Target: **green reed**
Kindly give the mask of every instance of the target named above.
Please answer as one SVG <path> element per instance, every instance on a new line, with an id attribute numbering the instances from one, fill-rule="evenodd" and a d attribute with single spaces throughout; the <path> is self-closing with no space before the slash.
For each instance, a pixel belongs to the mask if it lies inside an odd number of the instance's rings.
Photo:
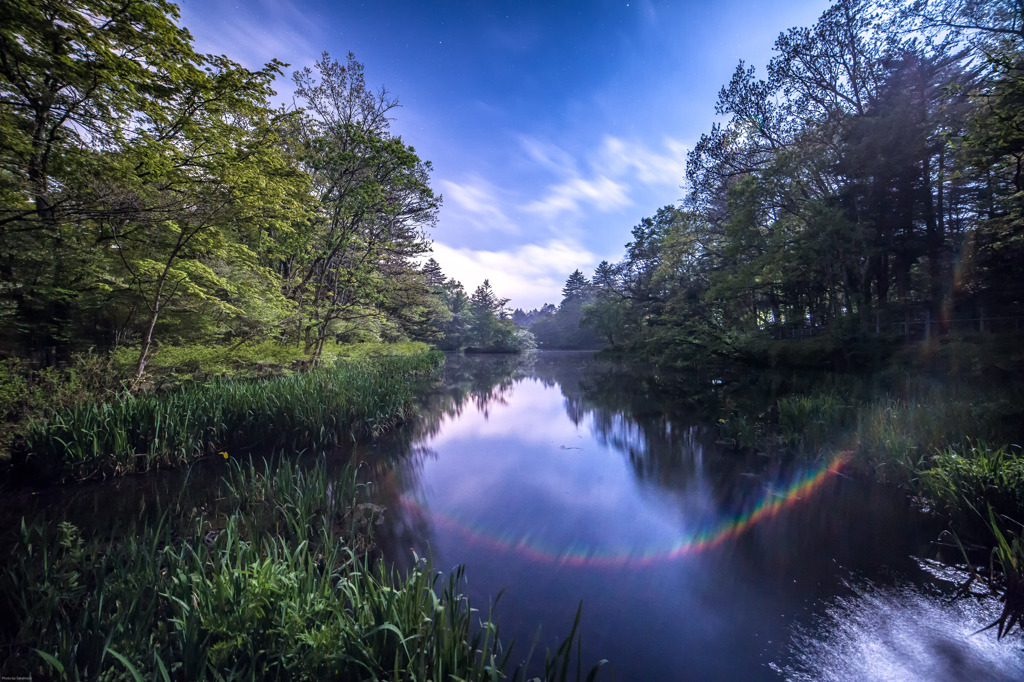
<path id="1" fill-rule="evenodd" d="M 990 517 L 1024 519 L 1024 454 L 1019 447 L 1011 446 L 994 447 L 982 441 L 963 447 L 945 447 L 931 457 L 920 475 L 921 486 L 928 496 L 936 501 L 951 518 L 957 530 L 968 532 L 972 537 L 983 536 L 989 532 L 992 522 Z"/>
<path id="2" fill-rule="evenodd" d="M 905 397 L 886 396 L 857 406 L 856 425 L 851 441 L 883 478 L 904 482 L 913 479 L 928 463 L 930 457 L 944 449 L 969 447 L 972 440 L 1003 441 L 1013 437 L 1015 426 L 1000 424 L 1005 408 L 993 402 L 991 395 L 975 392 L 969 394 L 935 390 Z"/>
<path id="3" fill-rule="evenodd" d="M 930 466 L 921 472 L 920 482 L 925 494 L 934 499 L 950 519 L 951 535 L 959 546 L 968 565 L 969 579 L 961 587 L 961 594 L 968 594 L 970 585 L 976 581 L 987 586 L 1004 604 L 999 617 L 985 629 L 997 627 L 997 637 L 1001 638 L 1012 631 L 1016 623 L 1024 630 L 1024 525 L 1020 521 L 1024 516 L 1024 454 L 1019 446 L 994 447 L 983 443 L 971 443 L 968 447 L 943 449 L 930 458 Z M 987 566 L 973 560 L 980 548 L 988 548 Z"/>
<path id="4" fill-rule="evenodd" d="M 418 354 L 347 362 L 290 376 L 265 380 L 216 379 L 203 383 L 185 385 L 164 394 L 136 396 L 126 392 L 104 403 L 87 402 L 31 425 L 25 439 L 29 464 L 44 475 L 74 478 L 96 473 L 115 474 L 143 470 L 162 465 L 178 465 L 227 448 L 323 448 L 364 437 L 377 435 L 408 418 L 413 394 L 409 383 L 412 378 L 435 371 L 444 360 L 437 351 Z"/>
<path id="5" fill-rule="evenodd" d="M 815 395 L 790 396 L 778 399 L 777 404 L 779 440 L 785 445 L 806 450 L 818 450 L 833 442 L 837 434 L 843 433 L 848 430 L 855 409 L 833 390 Z"/>
<path id="6" fill-rule="evenodd" d="M 502 645 L 497 624 L 491 617 L 481 618 L 460 590 L 465 578 L 461 568 L 443 580 L 422 560 L 403 576 L 355 549 L 373 524 L 358 524 L 356 511 L 366 495 L 351 469 L 331 475 L 323 462 L 304 470 L 284 459 L 277 471 L 234 465 L 218 500 L 195 501 L 186 492 L 164 508 L 156 521 L 140 516 L 122 527 L 87 537 L 73 524 L 22 526 L 21 538 L 0 581 L 0 610 L 10 615 L 0 623 L 1 672 L 6 676 L 72 679 L 198 680 L 215 679 L 477 680 L 521 679 L 524 667 L 511 664 L 511 648 Z M 569 679 L 573 642 L 578 644 L 577 621 L 564 644 L 544 661 L 544 679 Z M 576 680 L 583 677 L 577 662 Z"/>

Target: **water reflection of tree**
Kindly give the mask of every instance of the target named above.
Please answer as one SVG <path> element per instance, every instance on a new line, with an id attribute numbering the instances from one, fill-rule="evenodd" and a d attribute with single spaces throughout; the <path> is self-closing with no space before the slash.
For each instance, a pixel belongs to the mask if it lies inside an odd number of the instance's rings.
<path id="1" fill-rule="evenodd" d="M 682 512 L 690 514 L 695 506 L 710 505 L 703 513 L 724 518 L 740 515 L 766 494 L 765 482 L 778 478 L 777 463 L 746 453 L 728 452 L 715 441 L 717 431 L 709 414 L 721 409 L 724 390 L 706 378 L 694 377 L 693 390 L 679 393 L 666 392 L 664 383 L 657 375 L 638 376 L 631 367 L 590 357 L 567 363 L 558 358 L 538 363 L 535 372 L 559 384 L 564 397 L 566 415 L 578 426 L 586 420 L 596 439 L 628 460 L 633 474 L 642 485 L 652 485 L 678 502 Z"/>
<path id="2" fill-rule="evenodd" d="M 469 404 L 487 417 L 493 404 L 506 405 L 515 383 L 530 376 L 537 358 L 537 354 L 499 355 L 465 355 L 449 354 L 444 370 L 425 394 L 421 406 L 421 417 L 417 424 L 417 435 L 424 437 L 437 436 L 444 419 L 456 419 Z"/>
<path id="3" fill-rule="evenodd" d="M 703 454 L 709 435 L 704 421 L 687 409 L 685 404 L 671 403 L 660 398 L 649 379 L 638 378 L 623 367 L 612 363 L 593 361 L 580 368 L 579 378 L 574 382 L 560 382 L 565 399 L 566 415 L 577 424 L 589 417 L 594 434 L 603 443 L 627 457 L 637 479 L 674 490 L 686 485 L 705 464 Z"/>

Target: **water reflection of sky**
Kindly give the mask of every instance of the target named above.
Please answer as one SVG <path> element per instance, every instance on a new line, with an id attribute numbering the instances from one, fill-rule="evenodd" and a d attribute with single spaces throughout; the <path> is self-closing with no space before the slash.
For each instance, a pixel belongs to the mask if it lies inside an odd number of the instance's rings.
<path id="1" fill-rule="evenodd" d="M 525 544 L 549 554 L 573 551 L 606 555 L 637 555 L 658 547 L 668 549 L 679 536 L 680 524 L 688 521 L 681 513 L 687 507 L 702 514 L 710 500 L 697 479 L 685 496 L 675 499 L 646 490 L 632 474 L 627 455 L 595 433 L 589 416 L 576 425 L 566 416 L 563 397 L 556 387 L 547 387 L 535 380 L 524 380 L 505 394 L 507 404 L 490 404 L 486 416 L 482 410 L 465 411 L 456 419 L 443 425 L 439 434 L 428 441 L 428 447 L 445 454 L 430 462 L 421 473 L 422 503 L 434 513 L 463 526 L 464 530 L 514 545 Z"/>
<path id="2" fill-rule="evenodd" d="M 431 553 L 439 570 L 466 564 L 468 594 L 482 610 L 498 593 L 504 592 L 498 612 L 507 636 L 516 635 L 523 655 L 540 627 L 540 651 L 568 631 L 577 606 L 583 602 L 583 660 L 611 659 L 617 680 L 753 680 L 791 677 L 853 679 L 841 672 L 872 670 L 853 663 L 845 666 L 823 654 L 832 644 L 855 641 L 827 637 L 843 631 L 830 616 L 841 605 L 867 603 L 861 582 L 910 589 L 929 580 L 911 557 L 933 552 L 934 532 L 921 530 L 921 520 L 900 493 L 846 477 L 818 475 L 822 483 L 810 489 L 790 484 L 809 480 L 804 467 L 737 455 L 714 444 L 712 432 L 699 423 L 628 401 L 628 379 L 599 377 L 577 355 L 564 359 L 544 354 L 512 381 L 481 359 L 450 367 L 462 383 L 441 390 L 455 399 L 436 399 L 422 436 L 411 445 L 431 455 L 407 461 L 403 487 L 407 524 L 418 536 L 402 540 L 420 554 Z M 718 544 L 653 563 L 632 560 L 669 547 L 701 529 L 718 527 L 745 514 L 754 520 Z M 752 518 L 752 508 L 788 490 L 797 491 L 774 513 Z M 1019 652 L 1007 647 L 992 650 L 1002 669 L 1018 670 Z M 931 636 L 911 622 L 901 632 L 908 641 Z M 889 619 L 899 621 L 900 599 L 884 601 Z M 843 650 L 853 660 L 870 654 L 851 644 Z M 973 660 L 969 642 L 957 655 Z M 473 372 L 489 380 L 466 384 Z M 570 555 L 586 561 L 564 561 Z"/>

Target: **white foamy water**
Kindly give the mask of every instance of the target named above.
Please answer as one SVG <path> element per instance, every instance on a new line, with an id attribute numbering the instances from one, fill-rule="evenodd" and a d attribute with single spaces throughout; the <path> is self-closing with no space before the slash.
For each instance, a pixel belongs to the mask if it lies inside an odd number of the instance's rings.
<path id="1" fill-rule="evenodd" d="M 805 681 L 979 682 L 984 681 L 1019 682 L 1024 679 L 1024 638 L 1016 628 L 1013 634 L 997 642 L 995 629 L 977 632 L 992 622 L 1001 611 L 1001 604 L 991 596 L 980 601 L 970 598 L 950 602 L 948 596 L 926 593 L 920 587 L 858 589 L 853 597 L 837 598 L 814 630 L 796 633 L 792 644 L 790 661 L 785 667 L 771 666 L 790 680 Z"/>

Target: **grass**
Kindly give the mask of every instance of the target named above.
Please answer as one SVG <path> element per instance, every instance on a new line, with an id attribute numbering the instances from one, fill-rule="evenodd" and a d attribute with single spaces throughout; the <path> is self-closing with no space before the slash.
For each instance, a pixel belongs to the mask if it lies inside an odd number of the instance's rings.
<path id="1" fill-rule="evenodd" d="M 949 532 L 961 548 L 971 577 L 960 589 L 964 595 L 975 580 L 984 584 L 1005 603 L 1001 615 L 988 627 L 996 627 L 999 639 L 1018 625 L 1024 630 L 1024 507 L 1024 453 L 1018 445 L 1009 445 L 1021 437 L 1021 395 L 1013 383 L 983 385 L 978 381 L 935 381 L 922 376 L 893 381 L 893 376 L 855 380 L 844 386 L 829 376 L 816 389 L 805 387 L 776 398 L 776 410 L 733 410 L 717 423 L 722 438 L 741 447 L 794 452 L 812 456 L 826 450 L 854 450 L 861 466 L 880 479 L 896 483 L 927 500 L 949 521 Z M 889 389 L 878 393 L 873 383 L 889 384 Z"/>
<path id="2" fill-rule="evenodd" d="M 928 465 L 929 457 L 948 448 L 967 448 L 972 440 L 1005 441 L 1014 437 L 1013 429 L 1000 424 L 1006 406 L 993 401 L 992 396 L 981 393 L 968 394 L 935 390 L 909 398 L 886 397 L 865 405 L 858 410 L 855 442 L 864 456 L 883 477 L 905 483 Z"/>
<path id="3" fill-rule="evenodd" d="M 205 381 L 215 377 L 234 378 L 264 378 L 288 375 L 307 368 L 308 359 L 301 345 L 280 343 L 270 340 L 227 345 L 166 345 L 158 348 L 148 361 L 144 384 L 151 388 L 165 388 L 193 381 Z M 421 342 L 390 343 L 374 342 L 343 344 L 332 342 L 326 342 L 321 358 L 321 366 L 331 366 L 339 360 L 360 360 L 390 356 L 423 354 L 429 347 Z M 123 368 L 126 377 L 133 369 L 138 357 L 138 348 L 126 347 L 113 352 L 112 359 L 116 366 Z"/>
<path id="4" fill-rule="evenodd" d="M 105 402 L 86 402 L 58 413 L 48 420 L 32 422 L 25 437 L 26 464 L 43 477 L 82 478 L 96 474 L 113 475 L 187 463 L 196 458 L 226 449 L 287 447 L 293 449 L 322 448 L 368 436 L 377 435 L 407 418 L 413 397 L 409 379 L 435 371 L 444 360 L 438 351 L 347 361 L 285 377 L 263 380 L 220 379 L 183 385 L 164 393 L 139 396 L 124 392 Z"/>
<path id="5" fill-rule="evenodd" d="M 10 459 L 11 449 L 16 446 L 31 421 L 43 419 L 82 402 L 113 396 L 123 388 L 118 370 L 110 356 L 102 356 L 89 352 L 74 355 L 69 365 L 62 369 L 50 367 L 33 369 L 26 360 L 14 359 L 0 360 L 0 461 Z"/>
<path id="6" fill-rule="evenodd" d="M 998 618 L 985 629 L 997 627 L 997 637 L 1001 638 L 1012 631 L 1015 624 L 1024 629 L 1024 528 L 1018 519 L 1024 519 L 1024 454 L 1019 446 L 992 447 L 984 443 L 976 443 L 963 448 L 948 447 L 936 453 L 930 460 L 930 466 L 921 472 L 920 480 L 926 494 L 936 501 L 951 520 L 951 531 L 969 566 L 970 577 L 961 587 L 961 594 L 968 594 L 970 586 L 975 580 L 988 586 L 989 590 L 1003 601 L 1004 607 Z M 987 549 L 987 566 L 974 566 L 978 546 Z"/>
<path id="7" fill-rule="evenodd" d="M 727 415 L 717 421 L 721 438 L 742 447 L 815 455 L 823 450 L 846 449 L 858 452 L 861 464 L 871 468 L 882 479 L 902 484 L 910 484 L 928 463 L 930 457 L 945 448 L 965 448 L 973 441 L 1010 443 L 1020 435 L 1019 402 L 1000 389 L 971 386 L 946 386 L 911 380 L 878 392 L 868 380 L 851 379 L 845 387 L 830 374 L 818 388 L 803 386 L 798 390 L 776 392 L 773 405 L 765 408 L 754 395 L 739 406 L 728 407 Z"/>
<path id="8" fill-rule="evenodd" d="M 141 382 L 132 381 L 139 349 L 127 346 L 105 354 L 89 352 L 75 354 L 65 366 L 34 368 L 26 361 L 19 359 L 0 359 L 0 462 L 11 459 L 12 451 L 24 451 L 24 437 L 33 422 L 45 421 L 82 403 L 100 403 L 109 401 L 130 388 L 134 395 L 163 394 L 188 384 L 201 383 L 214 379 L 263 379 L 287 376 L 308 368 L 308 359 L 300 346 L 269 341 L 226 345 L 162 345 L 153 353 Z M 394 356 L 422 355 L 428 351 L 428 345 L 419 342 L 391 343 L 374 342 L 343 344 L 328 342 L 325 346 L 321 366 L 332 366 L 340 360 L 368 360 Z"/>
<path id="9" fill-rule="evenodd" d="M 952 520 L 957 531 L 971 538 L 984 537 L 990 532 L 994 519 L 1024 519 L 1024 454 L 1020 447 L 1012 446 L 993 447 L 981 441 L 964 447 L 948 447 L 940 450 L 929 459 L 928 466 L 921 471 L 920 482 L 926 494 L 937 503 Z M 1013 531 L 1017 528 L 1007 528 L 1005 524 L 998 524 L 1005 530 Z"/>
<path id="10" fill-rule="evenodd" d="M 468 680 L 521 679 L 525 667 L 514 665 L 493 618 L 482 618 L 460 591 L 464 578 L 461 568 L 444 580 L 422 560 L 406 575 L 398 575 L 356 548 L 366 545 L 365 533 L 373 524 L 359 524 L 356 512 L 366 495 L 352 469 L 330 475 L 322 461 L 305 471 L 285 459 L 277 470 L 235 464 L 219 499 L 194 501 L 183 487 L 181 496 L 154 516 L 141 514 L 118 528 L 86 537 L 72 523 L 22 525 L 21 537 L 0 580 L 0 611 L 10 615 L 0 621 L 1 674 L 49 679 L 217 680 L 222 679 Z M 544 663 L 544 679 L 568 679 L 576 625 L 567 639 Z"/>
<path id="11" fill-rule="evenodd" d="M 847 431 L 855 412 L 851 405 L 834 391 L 827 391 L 814 396 L 791 396 L 777 399 L 778 431 L 781 442 L 788 446 L 805 450 L 820 450 L 833 440 L 836 434 Z"/>

